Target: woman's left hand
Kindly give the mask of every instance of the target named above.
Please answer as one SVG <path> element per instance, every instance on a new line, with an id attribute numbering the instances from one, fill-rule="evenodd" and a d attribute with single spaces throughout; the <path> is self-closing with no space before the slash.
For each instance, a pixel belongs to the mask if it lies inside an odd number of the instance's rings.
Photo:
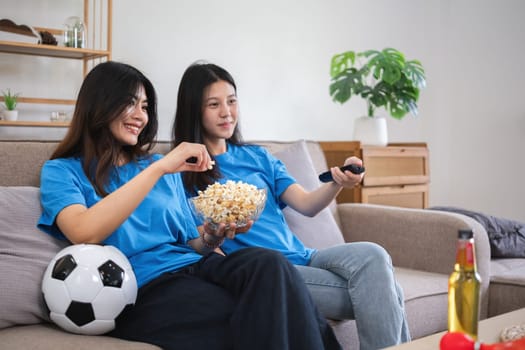
<path id="1" fill-rule="evenodd" d="M 218 238 L 223 238 L 234 239 L 237 234 L 241 234 L 247 232 L 251 228 L 253 224 L 253 220 L 250 220 L 246 225 L 241 227 L 237 227 L 235 223 L 221 223 L 214 231 L 209 223 L 204 223 L 204 232 L 205 232 Z"/>

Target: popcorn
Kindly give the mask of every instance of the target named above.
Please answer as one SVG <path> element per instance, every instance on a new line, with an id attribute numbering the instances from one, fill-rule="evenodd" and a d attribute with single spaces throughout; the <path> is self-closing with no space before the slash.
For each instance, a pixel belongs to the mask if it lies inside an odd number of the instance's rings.
<path id="1" fill-rule="evenodd" d="M 207 221 L 214 223 L 236 223 L 238 227 L 246 225 L 248 221 L 256 219 L 264 207 L 266 196 L 266 191 L 258 189 L 256 186 L 238 181 L 229 180 L 224 184 L 215 183 L 206 187 L 206 190 L 198 192 L 198 196 L 193 198 L 192 202 L 197 212 Z"/>

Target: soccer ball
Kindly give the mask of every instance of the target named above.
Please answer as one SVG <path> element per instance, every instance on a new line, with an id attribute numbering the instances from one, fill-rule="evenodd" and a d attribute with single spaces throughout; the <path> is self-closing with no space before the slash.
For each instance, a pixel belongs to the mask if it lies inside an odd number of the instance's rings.
<path id="1" fill-rule="evenodd" d="M 42 290 L 45 302 L 49 312 L 50 319 L 64 330 L 75 333 L 93 335 L 106 333 L 114 329 L 116 319 L 126 307 L 132 306 L 135 302 L 137 294 L 137 282 L 131 266 L 125 255 L 113 246 L 106 246 L 91 244 L 79 244 L 66 247 L 57 254 L 50 262 L 44 274 L 42 282 Z"/>

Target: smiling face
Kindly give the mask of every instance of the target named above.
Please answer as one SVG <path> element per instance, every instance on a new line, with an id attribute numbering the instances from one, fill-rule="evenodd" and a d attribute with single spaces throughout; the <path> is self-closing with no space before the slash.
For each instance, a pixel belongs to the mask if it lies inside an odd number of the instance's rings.
<path id="1" fill-rule="evenodd" d="M 148 116 L 147 109 L 148 103 L 144 87 L 140 86 L 138 90 L 128 106 L 124 110 L 121 115 L 110 123 L 110 129 L 112 134 L 118 142 L 124 145 L 136 145 L 138 141 L 138 137 L 148 122 Z"/>
<path id="2" fill-rule="evenodd" d="M 235 89 L 232 85 L 225 81 L 221 80 L 211 84 L 205 91 L 203 105 L 202 122 L 204 130 L 204 140 L 207 145 L 216 145 L 219 143 L 223 143 L 233 135 L 238 119 L 238 103 Z"/>

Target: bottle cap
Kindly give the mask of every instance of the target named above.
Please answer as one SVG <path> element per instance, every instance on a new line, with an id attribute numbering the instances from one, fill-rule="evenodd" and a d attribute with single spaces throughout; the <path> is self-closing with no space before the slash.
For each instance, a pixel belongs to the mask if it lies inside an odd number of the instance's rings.
<path id="1" fill-rule="evenodd" d="M 468 229 L 469 230 L 459 230 L 458 233 L 458 238 L 461 239 L 469 239 L 473 238 L 473 234 L 472 230 Z"/>

